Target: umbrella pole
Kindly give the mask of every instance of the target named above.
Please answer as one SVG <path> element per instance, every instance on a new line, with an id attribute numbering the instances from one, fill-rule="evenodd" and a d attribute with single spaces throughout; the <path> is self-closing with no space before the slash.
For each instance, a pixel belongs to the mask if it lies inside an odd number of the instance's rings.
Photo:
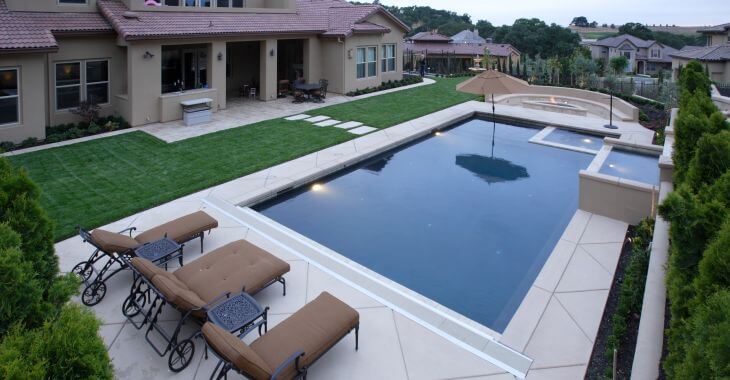
<path id="1" fill-rule="evenodd" d="M 496 113 L 494 99 L 494 95 L 492 92 L 491 97 L 492 104 L 493 118 L 493 125 L 492 146 L 491 155 L 493 158 L 495 141 L 496 125 Z"/>

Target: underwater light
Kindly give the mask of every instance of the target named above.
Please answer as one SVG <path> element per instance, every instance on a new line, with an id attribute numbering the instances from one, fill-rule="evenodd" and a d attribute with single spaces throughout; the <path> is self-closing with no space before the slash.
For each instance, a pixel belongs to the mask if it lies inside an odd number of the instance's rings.
<path id="1" fill-rule="evenodd" d="M 590 143 L 593 141 L 590 139 L 586 138 L 582 140 L 584 143 Z"/>
<path id="2" fill-rule="evenodd" d="M 314 191 L 320 191 L 324 189 L 324 185 L 317 183 L 315 184 L 313 184 L 311 188 L 313 192 Z"/>

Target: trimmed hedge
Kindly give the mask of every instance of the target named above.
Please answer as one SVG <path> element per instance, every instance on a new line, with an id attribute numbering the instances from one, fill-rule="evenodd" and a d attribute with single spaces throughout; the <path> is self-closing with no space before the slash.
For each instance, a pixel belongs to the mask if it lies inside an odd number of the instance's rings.
<path id="1" fill-rule="evenodd" d="M 676 121 L 674 154 L 675 170 L 675 189 L 659 207 L 660 214 L 670 222 L 671 248 L 666 279 L 670 308 L 670 323 L 667 332 L 667 356 L 663 364 L 667 379 L 709 379 L 730 377 L 730 126 L 709 98 L 709 79 L 699 63 L 691 62 L 682 70 L 679 81 L 681 88 L 680 111 Z"/>
<path id="2" fill-rule="evenodd" d="M 357 96 L 376 92 L 406 86 L 416 84 L 423 82 L 423 78 L 419 76 L 405 76 L 402 80 L 398 80 L 394 81 L 390 80 L 386 82 L 381 83 L 381 85 L 376 87 L 369 87 L 349 92 L 345 95 L 350 96 Z"/>

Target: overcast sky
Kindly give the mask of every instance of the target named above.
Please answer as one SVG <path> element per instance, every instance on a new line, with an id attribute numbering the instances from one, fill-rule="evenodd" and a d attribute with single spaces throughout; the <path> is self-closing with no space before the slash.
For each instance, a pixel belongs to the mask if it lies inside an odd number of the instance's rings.
<path id="1" fill-rule="evenodd" d="M 568 25 L 574 16 L 586 16 L 589 21 L 597 21 L 599 25 L 605 23 L 609 24 L 614 23 L 618 25 L 628 22 L 641 22 L 647 24 L 675 24 L 679 26 L 717 25 L 730 22 L 730 0 L 561 0 L 381 0 L 382 4 L 388 5 L 405 6 L 419 5 L 454 11 L 460 14 L 467 13 L 471 15 L 473 22 L 484 18 L 496 25 L 511 24 L 518 18 L 539 18 L 549 23 Z"/>

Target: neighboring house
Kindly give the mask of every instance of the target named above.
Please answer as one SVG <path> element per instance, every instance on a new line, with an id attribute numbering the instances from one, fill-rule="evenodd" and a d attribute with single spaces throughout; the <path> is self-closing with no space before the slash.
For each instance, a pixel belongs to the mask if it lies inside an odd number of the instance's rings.
<path id="1" fill-rule="evenodd" d="M 0 141 L 20 141 L 28 137 L 45 138 L 45 126 L 78 121 L 78 117 L 70 112 L 86 99 L 99 104 L 103 115 L 122 115 L 132 126 L 182 119 L 181 101 L 202 98 L 211 98 L 213 111 L 226 108 L 228 97 L 239 97 L 244 84 L 257 89 L 257 97 L 262 100 L 276 100 L 278 80 L 302 78 L 308 82 L 329 81 L 329 92 L 343 93 L 402 78 L 403 37 L 409 28 L 379 5 L 354 5 L 341 0 L 156 0 L 108 0 L 0 0 Z"/>
<path id="2" fill-rule="evenodd" d="M 510 44 L 497 44 L 480 37 L 477 31 L 465 30 L 452 37 L 448 37 L 434 32 L 421 32 L 407 39 L 404 48 L 406 55 L 406 67 L 417 70 L 421 60 L 425 60 L 432 72 L 443 73 L 463 72 L 474 66 L 474 59 L 478 57 L 482 58 L 488 50 L 491 62 L 496 64 L 497 60 L 507 67 L 511 56 L 513 64 L 517 65 L 520 61 L 521 53 Z"/>
<path id="3" fill-rule="evenodd" d="M 595 41 L 590 41 L 584 42 L 584 46 L 588 47 L 591 51 L 592 58 L 596 60 L 603 60 L 607 65 L 612 58 L 623 55 L 628 59 L 629 64 L 626 69 L 626 72 L 633 72 L 639 74 L 656 74 L 662 70 L 670 70 L 672 66 L 672 60 L 670 55 L 678 51 L 671 47 L 652 40 L 643 40 L 634 36 L 625 34 L 619 36 L 606 38 Z"/>
<path id="4" fill-rule="evenodd" d="M 685 47 L 679 52 L 672 54 L 672 61 L 673 75 L 675 79 L 679 76 L 680 67 L 684 66 L 691 60 L 698 60 L 704 65 L 710 76 L 713 81 L 724 83 L 730 83 L 730 23 L 710 27 L 697 30 L 706 37 L 706 46 L 693 48 Z"/>

